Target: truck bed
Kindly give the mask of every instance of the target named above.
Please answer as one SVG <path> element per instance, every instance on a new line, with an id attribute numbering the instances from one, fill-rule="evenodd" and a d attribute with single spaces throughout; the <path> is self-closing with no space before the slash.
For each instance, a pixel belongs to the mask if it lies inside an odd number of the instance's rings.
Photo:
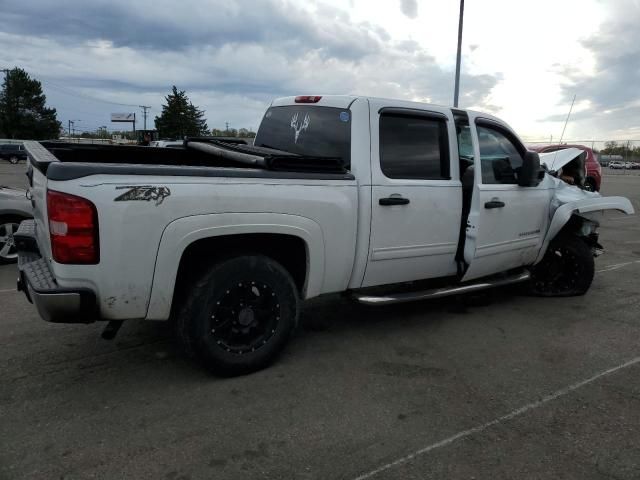
<path id="1" fill-rule="evenodd" d="M 267 165 L 251 165 L 216 156 L 191 148 L 170 148 L 137 146 L 76 144 L 51 141 L 47 142 L 25 142 L 25 146 L 33 165 L 53 180 L 67 180 L 100 173 L 123 175 L 164 175 L 217 177 L 221 176 L 259 178 L 312 178 L 316 179 L 353 178 L 343 167 L 334 162 L 315 159 L 307 159 L 285 153 L 273 154 L 263 149 L 235 141 L 224 143 L 243 152 L 263 156 L 269 161 Z"/>
<path id="2" fill-rule="evenodd" d="M 225 164 L 218 159 L 200 152 L 169 148 L 80 145 L 72 145 L 55 142 L 25 142 L 30 161 L 29 174 L 34 206 L 35 232 L 40 256 L 45 259 L 60 289 L 92 292 L 97 300 L 96 308 L 100 318 L 108 320 L 138 318 L 165 320 L 170 312 L 173 291 L 182 254 L 193 243 L 212 236 L 228 236 L 245 234 L 299 236 L 308 244 L 309 276 L 304 289 L 304 296 L 309 297 L 332 291 L 341 291 L 348 287 L 353 266 L 358 220 L 358 185 L 352 173 L 277 171 L 231 163 Z M 47 210 L 47 191 L 61 192 L 87 199 L 94 204 L 98 212 L 100 260 L 97 265 L 65 265 L 52 261 Z"/>

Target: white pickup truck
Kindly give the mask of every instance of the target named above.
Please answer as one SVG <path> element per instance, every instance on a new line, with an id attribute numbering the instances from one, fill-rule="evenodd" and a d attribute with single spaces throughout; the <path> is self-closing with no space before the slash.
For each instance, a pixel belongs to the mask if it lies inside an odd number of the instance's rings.
<path id="1" fill-rule="evenodd" d="M 253 145 L 205 138 L 186 139 L 182 148 L 73 145 L 53 142 L 26 142 L 34 220 L 23 222 L 14 238 L 19 251 L 19 285 L 45 320 L 56 322 L 109 321 L 104 337 L 112 337 L 124 319 L 174 320 L 183 347 L 215 372 L 232 376 L 265 367 L 282 350 L 296 327 L 301 300 L 335 292 L 349 292 L 358 302 L 374 305 L 431 298 L 524 281 L 535 294 L 546 295 L 579 295 L 586 292 L 593 279 L 597 221 L 587 213 L 613 208 L 629 214 L 634 211 L 627 198 L 590 195 L 567 202 L 557 199 L 559 180 L 541 168 L 538 153 L 529 152 L 509 126 L 492 115 L 414 102 L 350 96 L 299 96 L 275 100 L 266 112 Z"/>

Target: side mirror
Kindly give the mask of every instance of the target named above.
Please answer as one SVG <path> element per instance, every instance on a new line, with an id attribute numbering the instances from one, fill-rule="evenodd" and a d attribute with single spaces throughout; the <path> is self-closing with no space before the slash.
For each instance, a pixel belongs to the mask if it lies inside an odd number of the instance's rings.
<path id="1" fill-rule="evenodd" d="M 544 173 L 540 166 L 540 159 L 537 152 L 527 151 L 524 157 L 522 166 L 516 170 L 518 186 L 527 187 L 534 187 L 538 185 L 544 177 Z"/>

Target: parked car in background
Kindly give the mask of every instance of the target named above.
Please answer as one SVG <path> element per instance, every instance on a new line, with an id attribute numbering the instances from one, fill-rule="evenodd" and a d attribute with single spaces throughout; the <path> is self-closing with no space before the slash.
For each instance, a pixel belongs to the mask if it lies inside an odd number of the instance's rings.
<path id="1" fill-rule="evenodd" d="M 612 169 L 623 169 L 625 168 L 625 164 L 624 162 L 616 161 L 611 161 L 608 165 L 609 168 Z"/>
<path id="2" fill-rule="evenodd" d="M 587 154 L 585 161 L 585 176 L 584 189 L 591 191 L 599 191 L 601 186 L 602 173 L 602 169 L 596 155 L 591 148 L 583 145 L 559 144 L 561 145 L 556 144 L 552 145 L 539 145 L 529 146 L 530 149 L 539 153 L 545 153 L 552 152 L 568 148 L 577 148 L 586 152 Z"/>
<path id="3" fill-rule="evenodd" d="M 152 141 L 149 145 L 149 146 L 154 147 L 182 147 L 184 143 L 182 140 L 172 141 L 174 140 L 159 140 L 155 141 Z"/>
<path id="4" fill-rule="evenodd" d="M 32 209 L 31 202 L 27 199 L 25 190 L 14 189 L 0 185 L 0 264 L 12 263 L 17 261 L 17 251 L 14 241 L 13 234 L 16 232 L 21 221 L 32 218 Z"/>
<path id="5" fill-rule="evenodd" d="M 0 144 L 0 158 L 8 161 L 13 164 L 17 164 L 21 160 L 26 161 L 27 157 L 26 152 L 22 144 L 15 143 L 13 144 Z"/>

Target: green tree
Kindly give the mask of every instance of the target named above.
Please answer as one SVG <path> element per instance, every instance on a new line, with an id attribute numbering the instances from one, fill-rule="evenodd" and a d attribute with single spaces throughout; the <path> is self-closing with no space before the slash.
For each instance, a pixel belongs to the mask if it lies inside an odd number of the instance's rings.
<path id="1" fill-rule="evenodd" d="M 166 105 L 162 105 L 162 111 L 161 115 L 155 117 L 155 125 L 160 138 L 182 138 L 185 136 L 193 136 L 208 135 L 208 128 L 204 116 L 204 112 L 192 104 L 184 91 L 179 91 L 174 85 L 171 93 L 165 97 Z"/>
<path id="2" fill-rule="evenodd" d="M 0 137 L 11 138 L 32 139 L 36 140 L 58 138 L 60 134 L 61 124 L 57 119 L 56 109 L 46 107 L 46 98 L 42 90 L 41 82 L 31 78 L 27 72 L 17 67 L 8 71 L 0 92 Z"/>

